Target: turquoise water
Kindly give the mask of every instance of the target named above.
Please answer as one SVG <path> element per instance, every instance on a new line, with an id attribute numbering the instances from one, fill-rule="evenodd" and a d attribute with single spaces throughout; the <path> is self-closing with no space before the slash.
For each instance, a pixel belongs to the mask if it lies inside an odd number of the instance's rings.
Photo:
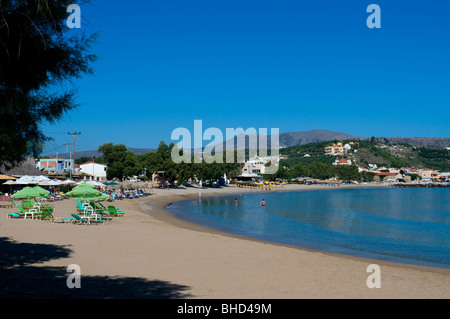
<path id="1" fill-rule="evenodd" d="M 287 192 L 280 192 L 226 196 L 182 201 L 168 207 L 178 217 L 198 224 L 228 232 L 274 242 L 326 251 L 407 263 L 450 268 L 450 188 L 380 188 L 378 189 L 339 189 Z M 261 207 L 260 202 L 264 198 L 267 206 Z M 233 204 L 235 198 L 239 199 L 237 205 Z"/>

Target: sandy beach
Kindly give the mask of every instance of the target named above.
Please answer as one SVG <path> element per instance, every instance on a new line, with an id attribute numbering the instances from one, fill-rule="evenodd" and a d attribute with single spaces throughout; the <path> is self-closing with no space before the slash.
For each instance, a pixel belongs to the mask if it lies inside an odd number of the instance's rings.
<path id="1" fill-rule="evenodd" d="M 78 225 L 37 220 L 7 218 L 7 214 L 16 209 L 0 209 L 0 261 L 3 271 L 0 280 L 0 298 L 200 298 L 221 299 L 240 298 L 247 299 L 362 298 L 433 298 L 446 299 L 450 297 L 450 269 L 417 266 L 327 253 L 255 240 L 210 229 L 177 219 L 166 209 L 167 205 L 176 201 L 196 197 L 218 196 L 227 194 L 262 191 L 230 187 L 218 189 L 190 187 L 170 190 L 154 189 L 152 195 L 138 199 L 115 201 L 114 205 L 126 212 L 125 217 L 117 217 L 103 225 Z M 72 264 L 79 265 L 81 272 L 81 289 L 69 289 L 66 284 L 68 276 L 67 267 Z M 67 216 L 76 211 L 75 202 L 72 198 L 52 203 L 55 207 L 54 216 Z M 366 282 L 370 274 L 366 271 L 369 264 L 379 264 L 381 271 L 381 288 L 368 288 Z M 327 186 L 288 185 L 271 191 L 308 190 L 331 188 Z"/>

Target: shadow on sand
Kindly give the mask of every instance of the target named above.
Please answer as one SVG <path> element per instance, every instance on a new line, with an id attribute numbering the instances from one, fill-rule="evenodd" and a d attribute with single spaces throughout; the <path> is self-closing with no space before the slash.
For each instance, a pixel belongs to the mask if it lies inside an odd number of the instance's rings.
<path id="1" fill-rule="evenodd" d="M 190 296 L 184 292 L 190 287 L 159 280 L 148 280 L 144 278 L 132 277 L 86 276 L 81 275 L 81 288 L 68 288 L 66 283 L 69 274 L 66 267 L 52 267 L 35 265 L 50 260 L 69 257 L 72 251 L 69 247 L 46 244 L 20 243 L 5 237 L 0 237 L 0 299 L 47 299 L 52 298 L 103 299 L 167 299 L 186 298 Z"/>

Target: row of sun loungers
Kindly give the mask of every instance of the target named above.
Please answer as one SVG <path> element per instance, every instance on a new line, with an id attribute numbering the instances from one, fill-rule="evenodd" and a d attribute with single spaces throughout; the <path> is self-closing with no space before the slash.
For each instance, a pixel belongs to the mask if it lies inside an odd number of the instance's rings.
<path id="1" fill-rule="evenodd" d="M 111 220 L 116 217 L 122 217 L 126 213 L 112 205 L 105 206 L 101 203 L 90 202 L 82 203 L 77 200 L 77 214 L 72 213 L 70 217 L 58 217 L 53 214 L 54 208 L 51 206 L 43 205 L 39 207 L 36 206 L 30 207 L 29 203 L 21 206 L 16 204 L 19 212 L 8 213 L 8 218 L 15 218 L 48 220 L 55 223 L 60 222 L 64 223 L 69 222 L 76 224 L 87 225 L 93 225 L 91 224 L 99 225 Z"/>

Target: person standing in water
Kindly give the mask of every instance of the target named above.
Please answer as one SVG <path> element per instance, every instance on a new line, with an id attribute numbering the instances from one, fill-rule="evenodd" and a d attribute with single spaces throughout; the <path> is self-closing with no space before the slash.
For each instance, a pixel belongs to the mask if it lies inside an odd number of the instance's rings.
<path id="1" fill-rule="evenodd" d="M 261 206 L 263 206 L 264 207 L 266 203 L 264 199 L 261 201 Z"/>

